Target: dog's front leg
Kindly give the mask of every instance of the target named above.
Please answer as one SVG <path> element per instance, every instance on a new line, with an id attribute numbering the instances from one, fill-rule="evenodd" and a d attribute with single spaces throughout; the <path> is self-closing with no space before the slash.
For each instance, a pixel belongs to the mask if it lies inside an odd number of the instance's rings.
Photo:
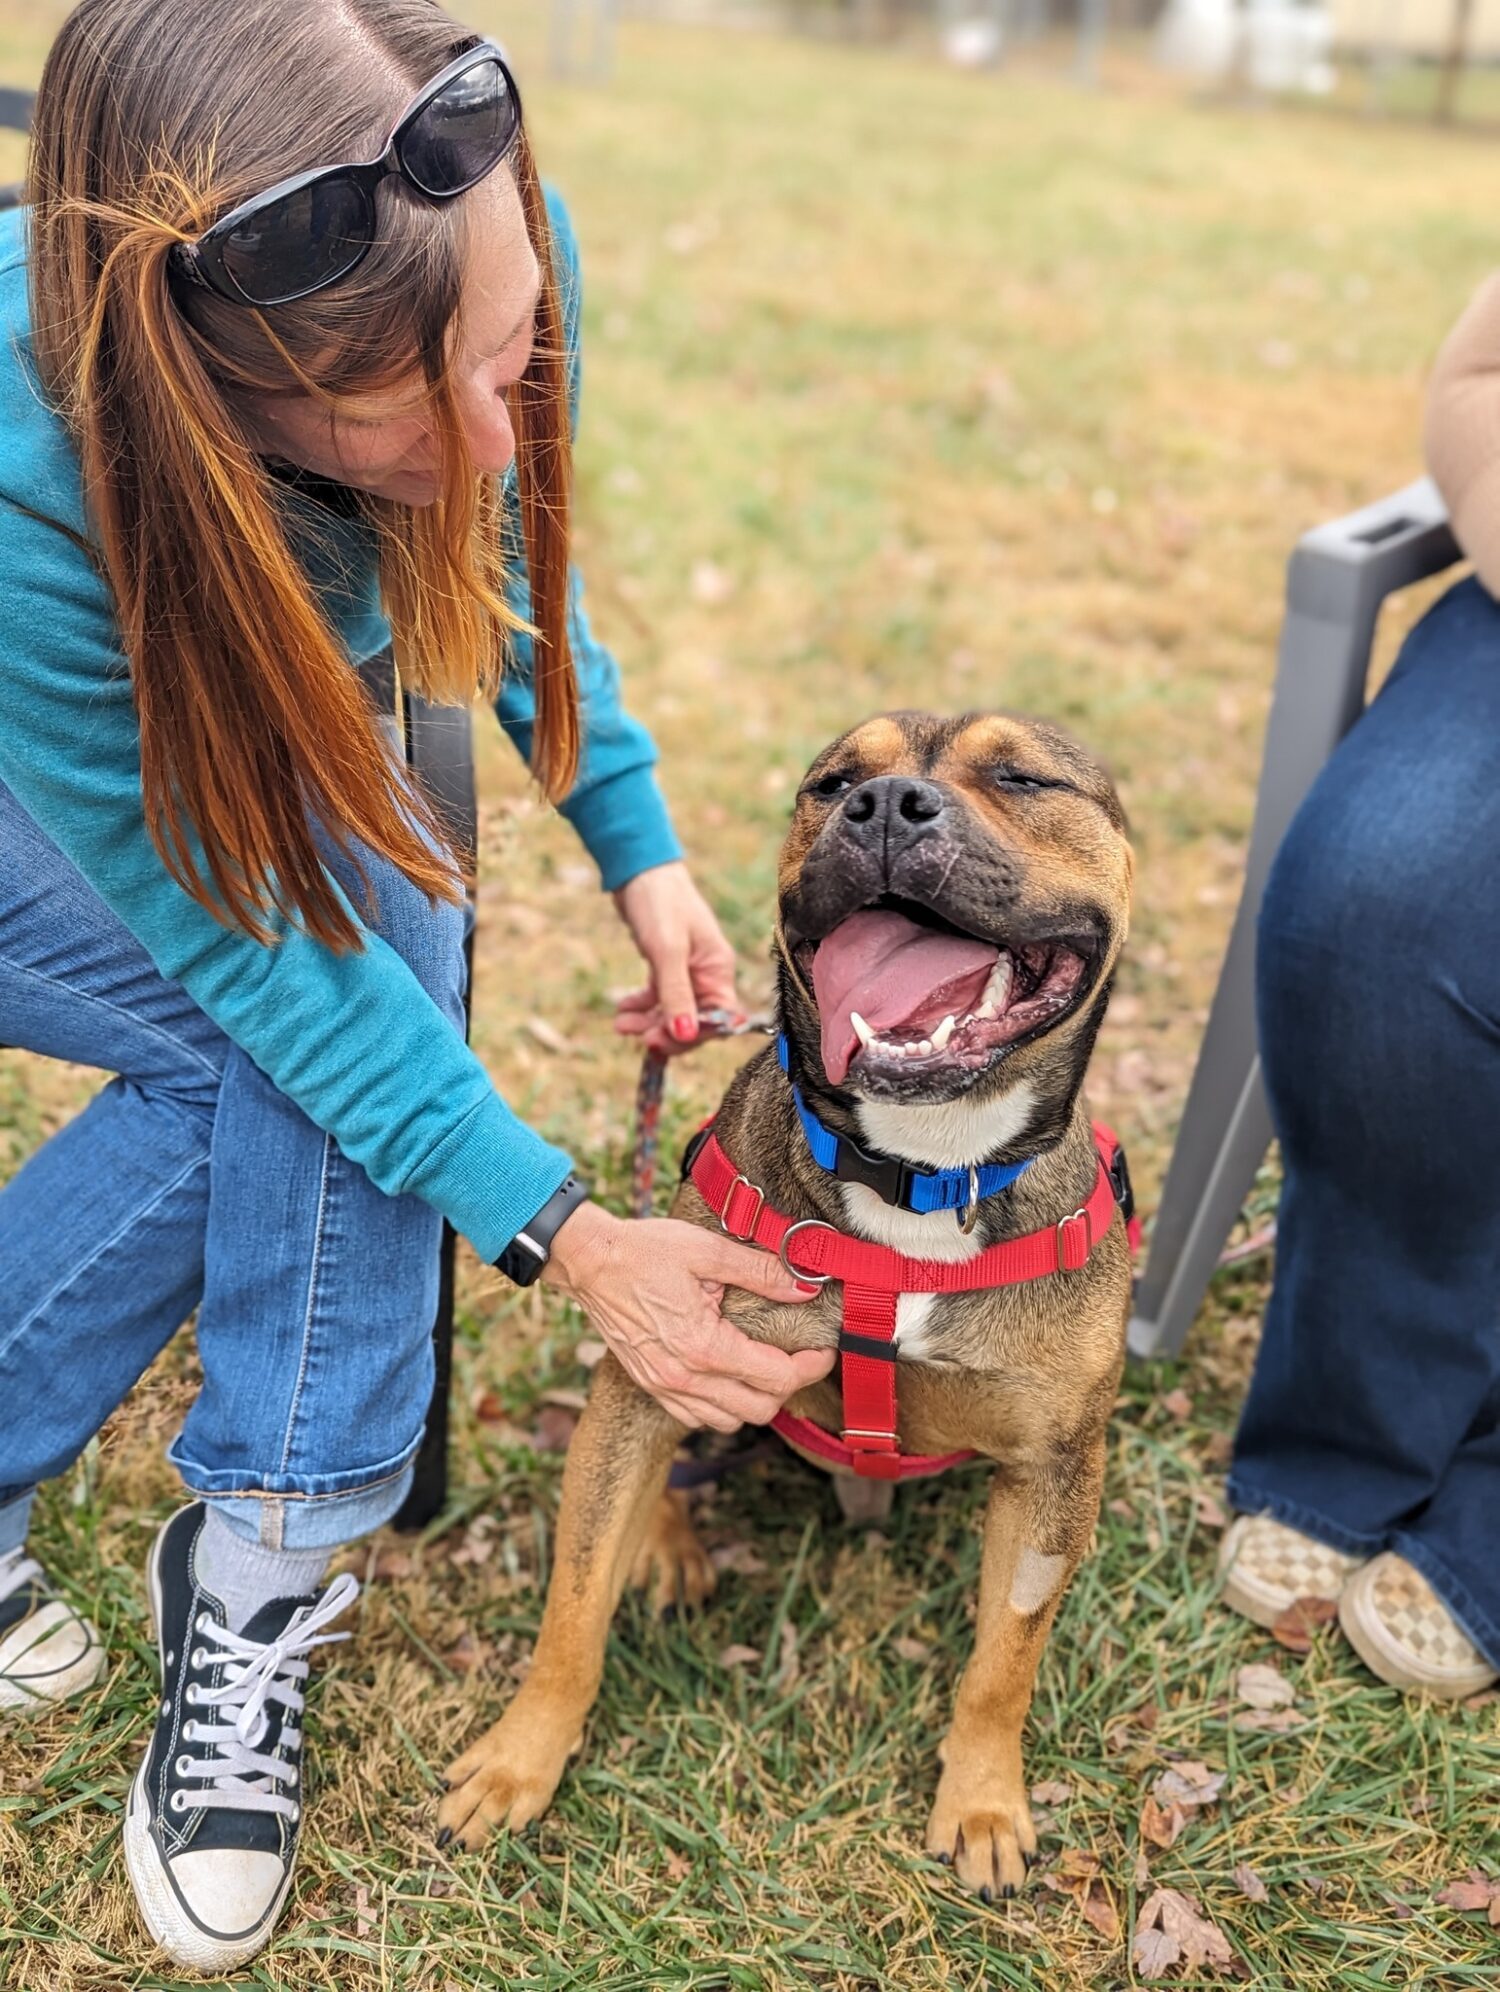
<path id="1" fill-rule="evenodd" d="M 1012 1895 L 1022 1884 L 1036 1848 L 1022 1765 L 1021 1735 L 1041 1652 L 1066 1585 L 1088 1545 L 1097 1517 L 1103 1480 L 1104 1448 L 1102 1435 L 1079 1451 L 1019 1483 L 996 1474 L 985 1522 L 975 1651 L 959 1685 L 952 1723 L 940 1750 L 943 1770 L 927 1830 L 927 1851 L 954 1866 L 961 1880 L 987 1898 Z"/>
<path id="2" fill-rule="evenodd" d="M 599 1686 L 609 1622 L 660 1500 L 682 1429 L 607 1356 L 595 1372 L 588 1402 L 570 1443 L 564 1473 L 552 1576 L 530 1671 L 504 1716 L 449 1768 L 449 1792 L 439 1809 L 440 1844 L 455 1836 L 467 1847 L 478 1847 L 492 1827 L 522 1828 L 546 1810 L 570 1754 L 576 1750 Z"/>

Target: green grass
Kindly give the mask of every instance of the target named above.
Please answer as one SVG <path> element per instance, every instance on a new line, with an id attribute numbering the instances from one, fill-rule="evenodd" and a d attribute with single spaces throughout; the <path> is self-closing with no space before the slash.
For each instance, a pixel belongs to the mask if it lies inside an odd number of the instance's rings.
<path id="1" fill-rule="evenodd" d="M 1238 887 L 1289 546 L 1302 528 L 1415 475 L 1422 369 L 1495 251 L 1488 153 L 1473 140 L 1329 117 L 1195 107 L 1125 65 L 1107 95 L 1080 95 L 1036 69 L 977 79 L 877 54 L 764 38 L 631 28 L 612 90 L 533 91 L 546 163 L 573 198 L 590 280 L 581 529 L 593 609 L 661 739 L 672 800 L 761 1000 L 776 845 L 799 768 L 833 731 L 889 703 L 1014 704 L 1062 718 L 1111 759 L 1131 811 L 1140 862 L 1136 929 L 1091 1092 L 1128 1138 L 1149 1208 L 1166 1154 Z M 1434 1897 L 1473 1862 L 1497 1866 L 1495 1706 L 1440 1711 L 1377 1688 L 1335 1636 L 1299 1662 L 1213 1608 L 1214 1505 L 1264 1298 L 1264 1263 L 1223 1276 L 1180 1370 L 1130 1375 L 1115 1423 L 1102 1528 L 1042 1663 L 1028 1774 L 1070 1788 L 1043 1831 L 1048 1860 L 1024 1902 L 985 1909 L 919 1854 L 939 1738 L 970 1636 L 982 1475 L 904 1491 L 882 1532 L 844 1529 L 825 1484 L 786 1460 L 754 1468 L 704 1504 L 703 1529 L 734 1563 L 705 1614 L 659 1627 L 633 1602 L 621 1611 L 586 1753 L 533 1837 L 453 1860 L 434 1849 L 435 1777 L 524 1667 L 540 1611 L 559 1465 L 521 1443 L 543 1389 L 580 1387 L 577 1319 L 539 1296 L 507 1296 L 471 1263 L 463 1268 L 453 1511 L 421 1544 L 385 1543 L 353 1643 L 330 1656 L 314 1707 L 317 1793 L 294 1911 L 247 1983 L 292 1988 L 596 1987 L 1065 1988 L 1132 1983 L 1127 1946 L 1091 1928 L 1065 1887 L 1064 1851 L 1093 1854 L 1127 1938 L 1143 1887 L 1173 1885 L 1203 1903 L 1256 1987 L 1468 1987 L 1494 1978 L 1494 1933 Z M 151 1530 L 175 1498 L 161 1455 L 194 1384 L 191 1340 L 180 1338 L 40 1514 L 40 1548 L 109 1638 L 108 1682 L 76 1710 L 0 1741 L 0 1982 L 21 1992 L 173 1985 L 140 1936 L 114 1841 L 154 1699 L 140 1572 Z M 510 1098 L 623 1198 L 633 1074 L 608 1032 L 609 990 L 631 978 L 631 957 L 564 828 L 536 808 L 488 724 L 478 732 L 485 805 L 475 1041 Z M 90 1090 L 90 1074 L 0 1053 L 0 1175 L 10 1171 Z M 1142 1866 L 1141 1799 L 1174 1753 L 1226 1772 L 1222 1802 Z M 1237 1668 L 1272 1656 L 1294 1680 L 1303 1727 L 1279 1736 L 1235 1728 Z M 739 1053 L 711 1049 L 676 1078 L 669 1133 L 706 1111 Z M 47 10 L 0 10 L 4 75 L 35 74 Z M 526 51 L 536 26 L 523 12 L 483 9 Z M 554 1056 L 524 1029 L 542 1014 L 572 1046 Z M 1238 1864 L 1261 1875 L 1266 1903 L 1238 1892 Z M 716 1657 L 736 1643 L 766 1657 L 731 1670 Z M 1382 656 L 1419 605 L 1399 605 Z"/>

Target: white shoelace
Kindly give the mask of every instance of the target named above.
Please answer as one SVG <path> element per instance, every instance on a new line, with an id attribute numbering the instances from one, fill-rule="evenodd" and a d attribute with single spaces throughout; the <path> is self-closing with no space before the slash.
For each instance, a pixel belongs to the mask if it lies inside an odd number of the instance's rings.
<path id="1" fill-rule="evenodd" d="M 44 1574 L 40 1565 L 34 1560 L 26 1556 L 23 1549 L 17 1549 L 0 1558 L 0 1602 L 29 1582 L 42 1579 Z"/>
<path id="2" fill-rule="evenodd" d="M 244 1638 L 201 1611 L 193 1624 L 203 1643 L 189 1656 L 195 1669 L 223 1663 L 222 1685 L 206 1690 L 191 1682 L 184 1699 L 193 1707 L 213 1707 L 221 1721 L 187 1720 L 181 1732 L 184 1742 L 210 1746 L 213 1755 L 180 1755 L 174 1768 L 179 1784 L 171 1803 L 178 1812 L 208 1807 L 277 1812 L 295 1821 L 301 1807 L 281 1785 L 296 1786 L 300 1777 L 294 1759 L 303 1739 L 294 1722 L 305 1706 L 299 1687 L 309 1676 L 308 1654 L 317 1646 L 344 1641 L 350 1633 L 323 1631 L 352 1604 L 360 1590 L 359 1581 L 347 1572 L 336 1579 L 315 1605 L 298 1610 L 278 1639 L 265 1643 Z M 276 1703 L 284 1712 L 277 1750 L 268 1753 L 259 1748 L 270 1726 L 267 1703 Z M 188 1779 L 204 1781 L 200 1791 L 182 1788 Z"/>

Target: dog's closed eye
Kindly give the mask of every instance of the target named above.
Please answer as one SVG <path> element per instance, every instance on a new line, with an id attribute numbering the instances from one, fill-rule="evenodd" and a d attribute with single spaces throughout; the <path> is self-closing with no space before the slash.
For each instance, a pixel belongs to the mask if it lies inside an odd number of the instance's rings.
<path id="1" fill-rule="evenodd" d="M 1048 790 L 1057 790 L 1078 793 L 1073 784 L 1055 777 L 1038 775 L 1007 765 L 1001 765 L 991 771 L 991 777 L 997 786 L 1013 792 L 1027 793 Z"/>

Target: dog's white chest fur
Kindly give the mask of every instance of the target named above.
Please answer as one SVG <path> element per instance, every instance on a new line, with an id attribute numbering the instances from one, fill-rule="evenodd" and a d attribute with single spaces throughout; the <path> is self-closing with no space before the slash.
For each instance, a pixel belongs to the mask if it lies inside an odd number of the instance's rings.
<path id="1" fill-rule="evenodd" d="M 862 1100 L 857 1107 L 861 1143 L 872 1151 L 917 1163 L 956 1168 L 990 1155 L 1022 1135 L 1036 1104 L 1034 1090 L 1023 1082 L 997 1100 L 976 1106 L 961 1100 L 946 1104 L 901 1106 Z M 846 1184 L 842 1188 L 846 1220 L 852 1232 L 909 1256 L 950 1263 L 963 1262 L 983 1248 L 978 1233 L 965 1236 L 951 1209 L 919 1214 L 894 1208 L 865 1186 Z M 903 1360 L 921 1360 L 930 1353 L 927 1340 L 941 1295 L 904 1293 L 897 1301 L 896 1339 Z"/>

